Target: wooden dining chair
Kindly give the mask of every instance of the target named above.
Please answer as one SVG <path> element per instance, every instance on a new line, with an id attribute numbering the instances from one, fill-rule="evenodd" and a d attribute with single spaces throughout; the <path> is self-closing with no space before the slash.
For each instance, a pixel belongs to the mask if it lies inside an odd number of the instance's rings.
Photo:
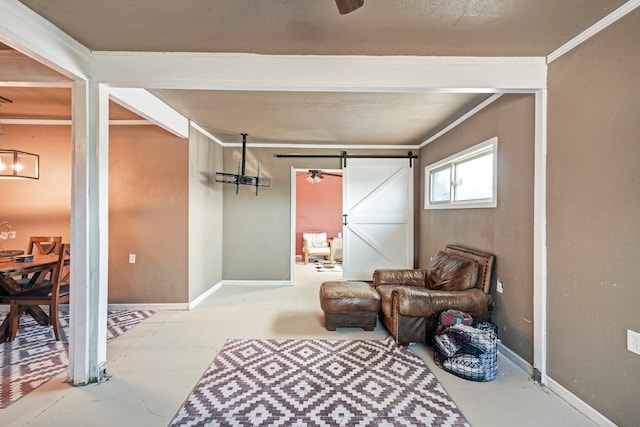
<path id="1" fill-rule="evenodd" d="M 27 248 L 26 254 L 38 254 L 43 255 L 54 254 L 58 254 L 62 243 L 62 236 L 31 236 Z M 21 286 L 29 281 L 28 275 L 24 275 L 18 282 Z M 52 272 L 46 274 L 52 276 Z"/>
<path id="2" fill-rule="evenodd" d="M 58 254 L 62 243 L 62 236 L 31 236 L 29 242 L 26 254 Z"/>
<path id="3" fill-rule="evenodd" d="M 66 272 L 66 261 L 70 256 L 70 244 L 62 244 L 60 248 L 58 261 L 55 267 L 51 281 L 47 280 L 37 287 L 23 291 L 13 295 L 6 297 L 10 305 L 9 320 L 9 341 L 13 341 L 16 337 L 19 326 L 20 316 L 24 306 L 43 305 L 49 305 L 49 321 L 53 328 L 56 341 L 60 341 L 59 303 L 69 302 L 69 297 L 70 285 L 69 276 Z"/>

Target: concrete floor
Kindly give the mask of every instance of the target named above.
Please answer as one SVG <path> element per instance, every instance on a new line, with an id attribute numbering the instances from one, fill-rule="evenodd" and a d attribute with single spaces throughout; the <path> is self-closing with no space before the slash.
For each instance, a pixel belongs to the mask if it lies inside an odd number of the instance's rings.
<path id="1" fill-rule="evenodd" d="M 167 426 L 191 390 L 228 338 L 309 339 L 382 339 L 389 335 L 381 324 L 372 332 L 348 328 L 329 333 L 323 326 L 323 314 L 318 303 L 318 292 L 321 281 L 340 279 L 341 273 L 317 273 L 313 265 L 297 265 L 296 286 L 224 286 L 192 311 L 165 311 L 159 312 L 108 344 L 108 381 L 81 387 L 73 387 L 65 383 L 66 373 L 57 377 L 7 408 L 0 410 L 0 426 Z M 492 382 L 480 383 L 464 380 L 443 371 L 434 365 L 431 348 L 423 345 L 411 345 L 411 349 L 424 360 L 473 426 L 591 426 L 595 424 L 551 391 L 534 383 L 525 372 L 503 357 L 499 356 L 499 377 Z"/>

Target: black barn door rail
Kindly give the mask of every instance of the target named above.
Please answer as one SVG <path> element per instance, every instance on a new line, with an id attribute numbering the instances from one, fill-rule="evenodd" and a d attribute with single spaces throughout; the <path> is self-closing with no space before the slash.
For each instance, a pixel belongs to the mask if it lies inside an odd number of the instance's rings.
<path id="1" fill-rule="evenodd" d="M 386 159 L 393 158 L 408 158 L 410 167 L 414 166 L 413 165 L 413 159 L 419 158 L 410 151 L 405 155 L 369 155 L 365 154 L 361 155 L 353 154 L 348 154 L 345 150 L 341 154 L 337 154 L 333 155 L 329 154 L 276 154 L 275 157 L 280 158 L 339 158 L 343 159 L 343 167 L 347 167 L 347 159 L 350 158 L 382 158 Z"/>

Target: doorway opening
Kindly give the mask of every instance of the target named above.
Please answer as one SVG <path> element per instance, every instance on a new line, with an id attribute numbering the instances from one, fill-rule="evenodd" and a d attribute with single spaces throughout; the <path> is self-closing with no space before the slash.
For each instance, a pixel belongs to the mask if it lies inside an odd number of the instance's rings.
<path id="1" fill-rule="evenodd" d="M 305 274 L 312 274 L 317 275 L 319 281 L 338 279 L 342 277 L 342 169 L 292 168 L 291 205 L 291 226 L 292 252 L 293 258 L 291 272 L 291 280 L 292 284 L 296 283 L 296 275 Z M 303 232 L 317 232 L 326 233 L 327 240 L 331 240 L 332 257 L 311 255 L 306 264 L 303 249 Z M 326 274 L 327 279 L 319 274 Z"/>

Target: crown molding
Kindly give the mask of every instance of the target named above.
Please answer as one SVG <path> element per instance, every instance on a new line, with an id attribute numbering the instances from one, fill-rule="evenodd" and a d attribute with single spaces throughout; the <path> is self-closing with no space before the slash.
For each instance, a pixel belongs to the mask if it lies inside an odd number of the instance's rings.
<path id="1" fill-rule="evenodd" d="M 640 6 L 640 0 L 630 0 L 611 13 L 600 20 L 552 52 L 547 57 L 547 63 L 551 63 L 565 54 L 608 27 L 634 10 Z"/>

